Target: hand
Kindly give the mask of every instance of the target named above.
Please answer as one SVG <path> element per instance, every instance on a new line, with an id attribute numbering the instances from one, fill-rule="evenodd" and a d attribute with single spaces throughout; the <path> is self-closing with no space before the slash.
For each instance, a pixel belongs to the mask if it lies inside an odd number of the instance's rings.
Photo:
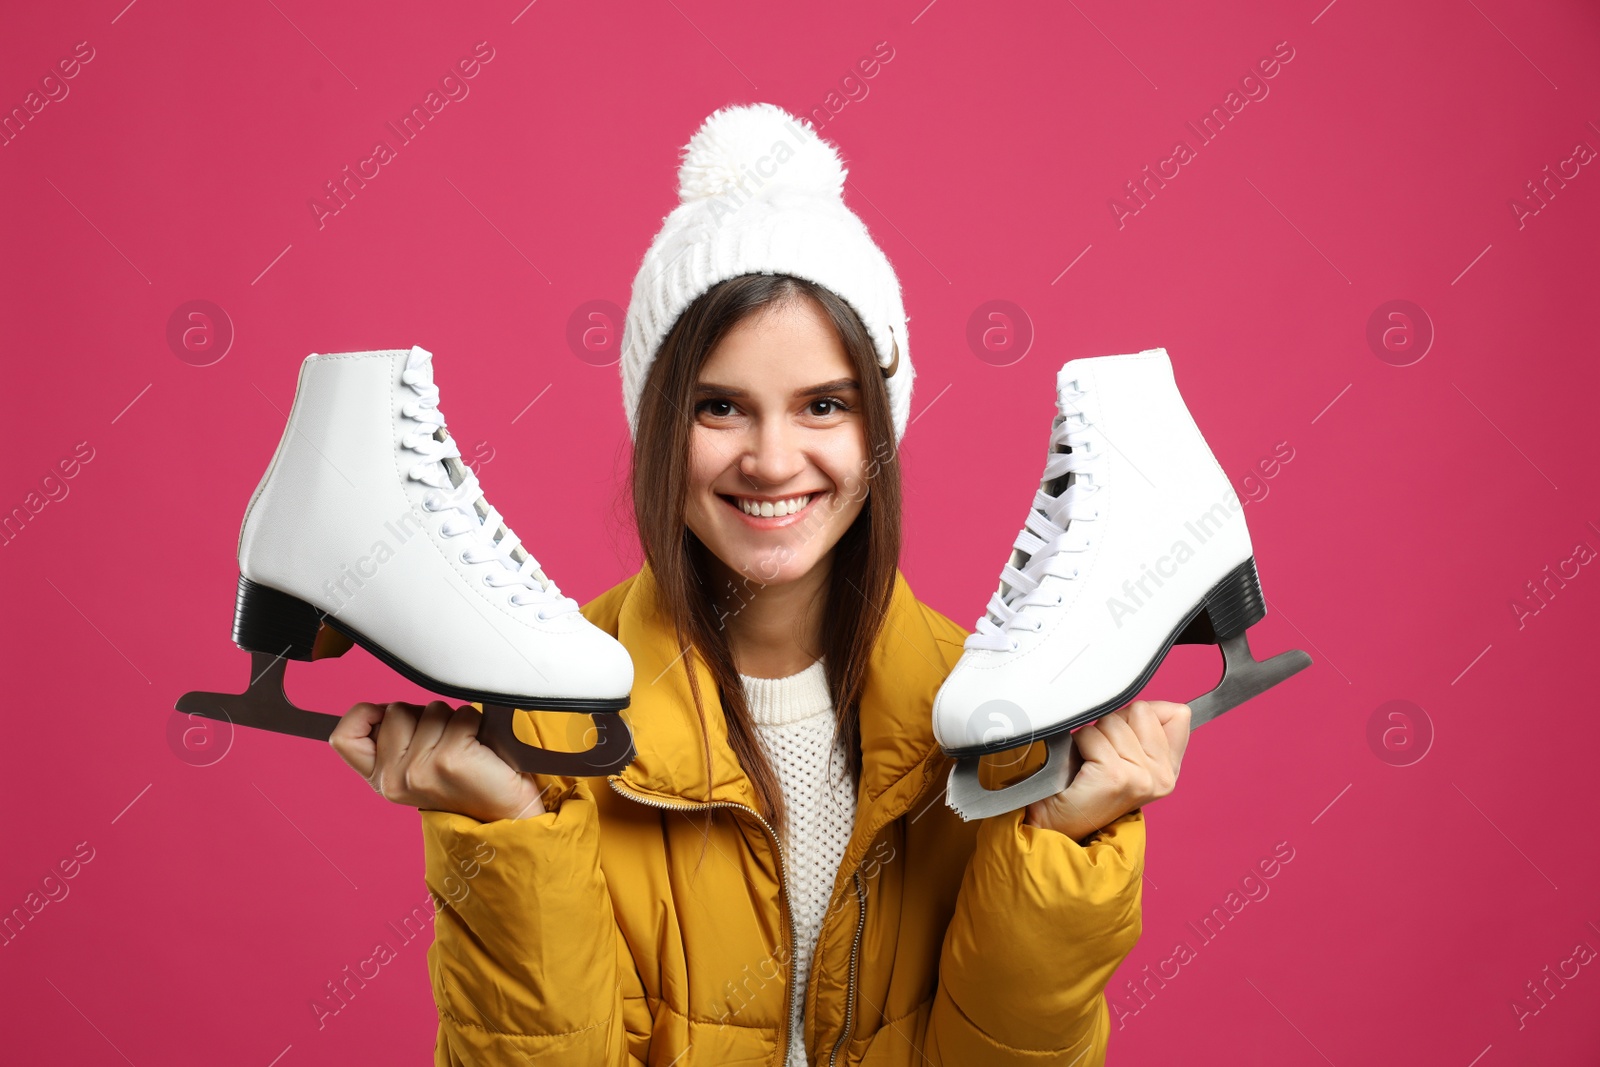
<path id="1" fill-rule="evenodd" d="M 1138 700 L 1084 727 L 1072 735 L 1083 764 L 1065 790 L 1028 807 L 1025 821 L 1031 825 L 1057 830 L 1078 841 L 1142 805 L 1170 794 L 1174 788 L 1190 732 L 1190 709 L 1187 704 Z"/>
<path id="2" fill-rule="evenodd" d="M 516 771 L 475 738 L 483 715 L 468 704 L 452 710 L 444 701 L 434 701 L 424 708 L 410 703 L 356 704 L 341 718 L 329 741 L 342 759 L 388 800 L 411 807 L 459 813 L 483 822 L 536 817 L 546 811 L 533 777 Z"/>

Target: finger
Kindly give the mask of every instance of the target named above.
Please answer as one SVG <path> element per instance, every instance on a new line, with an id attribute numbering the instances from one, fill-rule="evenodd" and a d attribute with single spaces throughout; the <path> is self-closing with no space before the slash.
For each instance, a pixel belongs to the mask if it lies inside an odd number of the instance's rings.
<path id="1" fill-rule="evenodd" d="M 403 766 L 406 753 L 417 725 L 419 706 L 400 702 L 387 705 L 383 729 L 377 738 L 376 749 L 377 766 L 381 770 Z"/>
<path id="2" fill-rule="evenodd" d="M 1081 728 L 1073 733 L 1073 738 L 1080 755 L 1085 763 L 1109 764 L 1121 759 L 1118 753 L 1101 728 L 1103 719 Z"/>
<path id="3" fill-rule="evenodd" d="M 1028 806 L 1027 819 L 1030 824 L 1037 826 L 1050 826 L 1067 833 L 1075 840 L 1080 839 L 1095 828 L 1096 820 L 1074 799 L 1073 788 L 1069 788 Z M 1063 813 L 1067 816 L 1065 828 L 1060 817 Z"/>
<path id="4" fill-rule="evenodd" d="M 436 747 L 442 749 L 447 747 L 452 749 L 466 747 L 465 742 L 469 740 L 474 741 L 483 721 L 483 716 L 476 708 L 469 704 L 455 708 L 449 717 L 444 728 L 443 735 Z"/>
<path id="5" fill-rule="evenodd" d="M 1168 745 L 1173 761 L 1174 770 L 1180 764 L 1191 734 L 1191 710 L 1188 704 L 1160 701 L 1151 701 L 1151 706 L 1161 724 L 1168 741 Z"/>
<path id="6" fill-rule="evenodd" d="M 330 743 L 338 755 L 364 778 L 370 779 L 375 769 L 376 749 L 373 734 L 386 715 L 383 706 L 370 703 L 356 703 L 336 724 L 330 738 Z"/>
<path id="7" fill-rule="evenodd" d="M 408 763 L 415 763 L 427 759 L 444 734 L 453 710 L 446 702 L 440 700 L 431 702 L 423 709 L 407 750 L 406 759 Z"/>
<path id="8" fill-rule="evenodd" d="M 1127 720 L 1127 708 L 1098 719 L 1097 724 L 1118 754 L 1124 761 L 1143 766 L 1151 760 Z"/>
<path id="9" fill-rule="evenodd" d="M 438 751 L 448 751 L 468 761 L 474 761 L 485 758 L 493 761 L 484 765 L 492 767 L 496 773 L 502 770 L 512 775 L 521 774 L 479 738 L 486 722 L 484 714 L 472 705 L 462 705 L 456 709 L 447 726 L 445 738 L 441 740 Z"/>
<path id="10" fill-rule="evenodd" d="M 483 788 L 497 791 L 520 788 L 515 781 L 522 774 L 505 761 L 491 748 L 478 739 L 485 720 L 483 714 L 469 704 L 455 709 L 447 725 L 444 736 L 434 750 L 444 773 L 453 778 L 470 779 Z"/>
<path id="11" fill-rule="evenodd" d="M 1152 761 L 1172 760 L 1169 740 L 1151 701 L 1135 701 L 1128 706 L 1126 719 L 1142 748 Z"/>

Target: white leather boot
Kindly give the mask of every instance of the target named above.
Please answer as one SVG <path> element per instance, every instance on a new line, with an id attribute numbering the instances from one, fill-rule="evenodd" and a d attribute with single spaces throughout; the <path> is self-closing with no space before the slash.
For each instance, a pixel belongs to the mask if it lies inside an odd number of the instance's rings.
<path id="1" fill-rule="evenodd" d="M 245 695 L 186 693 L 178 710 L 297 735 L 326 739 L 338 717 L 295 708 L 282 692 L 285 661 L 325 658 L 359 644 L 413 682 L 446 696 L 484 704 L 483 739 L 519 770 L 576 776 L 611 773 L 633 758 L 631 733 L 616 712 L 628 706 L 634 667 L 624 646 L 585 619 L 486 500 L 474 471 L 464 465 L 439 409 L 430 352 L 414 349 L 314 355 L 303 362 L 288 426 L 246 512 L 238 547 L 240 574 L 233 640 L 253 656 L 252 683 Z M 551 752 L 520 743 L 511 732 L 511 709 L 594 712 L 599 740 L 588 752 Z"/>
<path id="2" fill-rule="evenodd" d="M 1141 353 L 1070 360 L 1057 374 L 1057 403 L 1045 472 L 994 595 L 933 704 L 933 731 L 946 752 L 957 757 L 946 800 L 968 820 L 1012 811 L 1063 790 L 1077 767 L 1069 731 L 1125 705 L 1144 687 L 1175 642 L 1220 644 L 1226 667 L 1218 688 L 1191 702 L 1191 725 L 1199 725 L 1311 664 L 1298 649 L 1259 663 L 1250 653 L 1245 632 L 1266 614 L 1241 503 L 1179 395 L 1164 348 Z M 1036 774 L 1005 789 L 985 790 L 977 780 L 978 757 L 1040 740 L 1050 739 L 1048 761 Z"/>

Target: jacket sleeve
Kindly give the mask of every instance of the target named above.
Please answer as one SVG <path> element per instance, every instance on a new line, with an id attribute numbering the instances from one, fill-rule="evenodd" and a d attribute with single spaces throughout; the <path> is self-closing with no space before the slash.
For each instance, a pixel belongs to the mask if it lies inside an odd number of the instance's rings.
<path id="1" fill-rule="evenodd" d="M 1110 1030 L 1104 988 L 1139 937 L 1146 825 L 1139 809 L 1119 818 L 1082 845 L 1057 831 L 1025 825 L 1021 810 L 983 821 L 942 947 L 938 984 L 923 1045 L 933 1064 L 1017 1064 L 1092 1067 L 1103 1063 Z"/>
<path id="2" fill-rule="evenodd" d="M 651 1025 L 644 991 L 616 923 L 600 862 L 596 804 L 586 782 L 538 818 L 481 823 L 466 816 L 438 811 L 422 811 L 426 881 L 436 903 L 435 938 L 427 957 L 439 1022 L 435 1059 L 437 1065 L 550 1063 L 578 1063 L 608 1067 L 639 1067 L 647 1051 Z"/>

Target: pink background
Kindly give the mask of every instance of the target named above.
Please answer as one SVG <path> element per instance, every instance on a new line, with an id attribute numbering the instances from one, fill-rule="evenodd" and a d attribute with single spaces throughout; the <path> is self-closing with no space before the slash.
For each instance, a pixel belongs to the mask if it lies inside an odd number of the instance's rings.
<path id="1" fill-rule="evenodd" d="M 1144 937 L 1117 978 L 1112 1063 L 1589 1064 L 1600 1059 L 1600 964 L 1533 1001 L 1524 985 L 1600 939 L 1591 687 L 1579 683 L 1600 619 L 1600 483 L 1592 435 L 1600 166 L 1586 165 L 1521 225 L 1509 201 L 1581 143 L 1600 148 L 1600 14 L 1582 2 L 1247 3 L 1212 12 L 1150 4 L 819 3 L 792 10 L 707 0 L 622 4 L 171 4 L 110 2 L 13 6 L 0 46 L 0 107 L 13 108 L 82 40 L 95 55 L 0 153 L 9 428 L 0 510 L 16 508 L 85 440 L 94 455 L 0 550 L 8 705 L 0 790 L 7 812 L 0 909 L 18 908 L 82 841 L 94 856 L 0 952 L 7 1061 L 117 1064 L 426 1062 L 435 1030 L 420 938 L 320 1029 L 309 1002 L 425 899 L 416 815 L 381 802 L 325 748 L 272 734 L 170 740 L 173 698 L 188 688 L 239 688 L 248 662 L 229 642 L 238 521 L 282 430 L 300 360 L 310 352 L 421 345 L 435 351 L 446 413 L 497 503 L 570 593 L 585 601 L 633 571 L 638 556 L 619 493 L 628 453 L 616 368 L 581 360 L 567 341 L 568 318 L 590 300 L 626 305 L 636 263 L 673 200 L 677 150 L 714 107 L 759 99 L 811 114 L 882 40 L 894 55 L 821 130 L 849 159 L 848 196 L 901 273 L 918 378 L 908 436 L 905 572 L 920 597 L 969 627 L 982 610 L 1041 468 L 1055 370 L 1065 359 L 1166 346 L 1191 409 L 1243 497 L 1272 614 L 1252 635 L 1260 653 L 1305 647 L 1316 667 L 1197 735 L 1177 794 L 1151 808 Z M 320 230 L 307 204 L 481 40 L 495 50 L 470 87 Z M 1107 202 L 1178 139 L 1283 40 L 1294 58 L 1121 229 Z M 421 695 L 368 657 L 290 670 L 295 696 L 325 710 Z M 196 298 L 221 306 L 237 336 L 219 363 L 194 367 L 168 346 L 168 317 Z M 1420 362 L 1368 344 L 1368 318 L 1391 299 L 1419 305 L 1437 336 Z M 1190 929 L 1283 841 L 1294 858 L 1208 943 Z M 969 346 L 968 322 L 993 299 L 1017 305 L 1033 333 L 1027 353 Z M 1190 700 L 1215 672 L 1215 650 L 1183 649 L 1148 694 Z M 1184 938 L 1194 957 L 1140 1001 L 1122 985 L 1170 956 Z M 1393 700 L 1411 702 L 1410 718 L 1369 742 L 1369 720 Z M 1512 605 L 1549 567 L 1571 577 L 1518 614 Z"/>

